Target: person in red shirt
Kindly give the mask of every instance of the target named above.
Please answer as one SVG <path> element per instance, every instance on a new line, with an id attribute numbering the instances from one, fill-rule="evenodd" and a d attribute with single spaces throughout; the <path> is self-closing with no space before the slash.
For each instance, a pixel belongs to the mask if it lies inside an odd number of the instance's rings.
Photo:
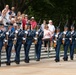
<path id="1" fill-rule="evenodd" d="M 23 30 L 25 30 L 26 24 L 25 14 L 22 14 L 22 26 Z"/>
<path id="2" fill-rule="evenodd" d="M 37 23 L 34 18 L 35 17 L 31 17 L 31 22 L 30 20 L 31 28 L 31 29 L 35 29 L 37 25 Z"/>

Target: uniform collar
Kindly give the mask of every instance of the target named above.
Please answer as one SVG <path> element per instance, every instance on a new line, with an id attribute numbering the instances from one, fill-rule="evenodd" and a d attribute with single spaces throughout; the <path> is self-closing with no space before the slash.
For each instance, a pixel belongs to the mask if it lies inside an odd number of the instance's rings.
<path id="1" fill-rule="evenodd" d="M 27 31 L 30 31 L 30 29 L 27 29 Z"/>
<path id="2" fill-rule="evenodd" d="M 61 32 L 59 32 L 55 34 L 57 34 L 57 35 Z"/>
<path id="3" fill-rule="evenodd" d="M 75 33 L 74 32 L 74 31 L 75 30 L 71 31 L 71 34 Z"/>
<path id="4" fill-rule="evenodd" d="M 11 32 L 11 28 L 10 30 L 7 31 L 10 32 Z"/>
<path id="5" fill-rule="evenodd" d="M 69 31 L 64 31 L 66 33 Z"/>
<path id="6" fill-rule="evenodd" d="M 18 29 L 19 32 L 21 29 Z"/>
<path id="7" fill-rule="evenodd" d="M 75 32 L 73 31 L 75 30 L 71 31 L 71 32 Z"/>

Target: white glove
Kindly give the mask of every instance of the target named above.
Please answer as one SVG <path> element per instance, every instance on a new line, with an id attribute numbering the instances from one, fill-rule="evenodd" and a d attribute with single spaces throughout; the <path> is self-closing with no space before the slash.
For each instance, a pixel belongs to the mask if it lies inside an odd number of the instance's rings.
<path id="1" fill-rule="evenodd" d="M 36 36 L 34 39 L 37 40 Z"/>
<path id="2" fill-rule="evenodd" d="M 54 43 L 56 43 L 56 41 L 54 39 Z"/>
<path id="3" fill-rule="evenodd" d="M 69 38 L 69 40 L 72 40 L 72 38 Z"/>
<path id="4" fill-rule="evenodd" d="M 35 33 L 38 35 L 38 32 Z"/>
<path id="5" fill-rule="evenodd" d="M 15 33 L 18 33 L 18 30 L 15 30 Z"/>
<path id="6" fill-rule="evenodd" d="M 73 34 L 73 32 L 70 33 Z"/>
<path id="7" fill-rule="evenodd" d="M 65 30 L 63 33 L 66 34 Z"/>
<path id="8" fill-rule="evenodd" d="M 14 40 L 17 40 L 17 38 L 14 38 Z"/>
<path id="9" fill-rule="evenodd" d="M 4 41 L 7 42 L 6 38 Z"/>
<path id="10" fill-rule="evenodd" d="M 58 37 L 58 35 L 55 35 L 55 37 Z"/>
<path id="11" fill-rule="evenodd" d="M 7 35 L 9 35 L 9 32 L 6 32 Z"/>
<path id="12" fill-rule="evenodd" d="M 23 37 L 23 40 L 25 40 L 27 39 Z"/>
<path id="13" fill-rule="evenodd" d="M 62 39 L 65 40 L 65 38 Z"/>
<path id="14" fill-rule="evenodd" d="M 25 31 L 26 34 L 29 34 L 27 33 L 29 32 Z"/>

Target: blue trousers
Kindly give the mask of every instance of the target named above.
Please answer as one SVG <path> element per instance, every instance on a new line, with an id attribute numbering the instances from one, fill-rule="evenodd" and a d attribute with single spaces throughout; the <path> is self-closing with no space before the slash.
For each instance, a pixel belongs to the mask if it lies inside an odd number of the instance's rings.
<path id="1" fill-rule="evenodd" d="M 68 55 L 67 55 L 69 44 L 64 44 L 64 57 L 65 59 L 68 58 Z"/>
<path id="2" fill-rule="evenodd" d="M 0 41 L 0 63 L 1 61 L 1 52 L 3 44 L 3 41 Z"/>
<path id="3" fill-rule="evenodd" d="M 31 46 L 31 42 L 30 44 L 25 44 L 24 47 L 25 51 L 24 49 L 25 53 L 25 60 L 28 61 L 29 61 L 29 51 Z"/>
<path id="4" fill-rule="evenodd" d="M 9 46 L 7 46 L 6 50 L 7 62 L 10 63 L 11 54 L 12 48 L 13 45 Z"/>
<path id="5" fill-rule="evenodd" d="M 15 61 L 20 62 L 20 52 L 22 44 L 21 42 L 20 44 L 16 44 L 15 47 L 16 54 L 15 59 Z"/>
<path id="6" fill-rule="evenodd" d="M 56 60 L 60 60 L 60 48 L 61 44 L 58 44 L 55 49 L 56 53 Z"/>
<path id="7" fill-rule="evenodd" d="M 74 54 L 74 52 L 75 44 L 71 44 L 70 47 L 70 58 L 73 58 Z"/>
<path id="8" fill-rule="evenodd" d="M 37 58 L 38 59 L 40 59 L 41 54 L 41 50 L 42 44 L 36 44 L 35 46 L 35 50 Z"/>

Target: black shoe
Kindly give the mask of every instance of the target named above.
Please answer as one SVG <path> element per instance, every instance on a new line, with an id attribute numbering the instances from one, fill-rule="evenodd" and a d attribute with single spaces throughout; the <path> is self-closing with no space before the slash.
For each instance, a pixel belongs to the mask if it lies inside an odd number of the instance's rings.
<path id="1" fill-rule="evenodd" d="M 0 63 L 0 68 L 1 66 L 1 61 Z"/>
<path id="2" fill-rule="evenodd" d="M 68 61 L 68 58 L 63 58 L 64 61 Z"/>
<path id="3" fill-rule="evenodd" d="M 60 60 L 59 59 L 55 59 L 55 62 L 59 62 Z"/>
<path id="4" fill-rule="evenodd" d="M 5 65 L 10 66 L 10 63 L 8 62 L 5 63 L 7 64 Z"/>
<path id="5" fill-rule="evenodd" d="M 69 59 L 73 60 L 73 58 L 71 58 Z"/>
<path id="6" fill-rule="evenodd" d="M 20 62 L 19 61 L 15 61 L 16 64 L 20 64 Z"/>
<path id="7" fill-rule="evenodd" d="M 36 61 L 40 61 L 40 59 L 36 59 Z"/>
<path id="8" fill-rule="evenodd" d="M 29 63 L 29 60 L 24 60 L 25 63 Z"/>

